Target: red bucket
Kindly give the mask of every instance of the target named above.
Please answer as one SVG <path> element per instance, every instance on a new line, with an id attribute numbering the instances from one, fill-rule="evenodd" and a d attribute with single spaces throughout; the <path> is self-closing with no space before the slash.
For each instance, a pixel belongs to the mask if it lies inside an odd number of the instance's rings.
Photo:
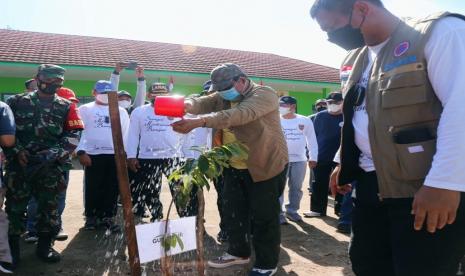
<path id="1" fill-rule="evenodd" d="M 154 110 L 156 115 L 166 116 L 171 117 L 183 117 L 185 114 L 184 100 L 184 96 L 157 96 L 155 99 L 154 106 Z"/>

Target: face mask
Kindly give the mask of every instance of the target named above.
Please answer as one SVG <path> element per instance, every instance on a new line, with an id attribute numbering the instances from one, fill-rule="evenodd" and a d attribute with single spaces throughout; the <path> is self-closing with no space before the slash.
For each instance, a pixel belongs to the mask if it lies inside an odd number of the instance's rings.
<path id="1" fill-rule="evenodd" d="M 283 116 L 289 114 L 291 112 L 289 107 L 279 107 L 279 113 Z"/>
<path id="2" fill-rule="evenodd" d="M 101 103 L 104 104 L 108 104 L 108 95 L 106 94 L 97 94 L 96 96 L 96 100 Z"/>
<path id="3" fill-rule="evenodd" d="M 231 89 L 219 92 L 220 96 L 224 99 L 230 101 L 237 101 L 241 96 L 241 95 L 233 86 Z"/>
<path id="4" fill-rule="evenodd" d="M 320 111 L 326 110 L 326 107 L 320 106 L 321 107 L 317 107 L 316 110 L 318 112 L 322 112 Z"/>
<path id="5" fill-rule="evenodd" d="M 328 111 L 332 113 L 336 113 L 340 112 L 342 108 L 342 104 L 328 104 Z"/>
<path id="6" fill-rule="evenodd" d="M 38 89 L 45 94 L 49 94 L 50 95 L 55 94 L 57 90 L 61 88 L 64 85 L 58 84 L 54 84 L 56 83 L 49 84 L 44 82 L 38 81 Z"/>
<path id="7" fill-rule="evenodd" d="M 358 28 L 354 28 L 351 26 L 352 16 L 352 11 L 349 19 L 349 23 L 345 26 L 328 33 L 328 41 L 329 41 L 347 50 L 357 49 L 365 45 L 364 39 L 360 29 L 365 21 L 365 17 Z"/>
<path id="8" fill-rule="evenodd" d="M 122 100 L 118 102 L 119 106 L 126 109 L 130 107 L 131 105 L 131 101 L 127 100 Z"/>

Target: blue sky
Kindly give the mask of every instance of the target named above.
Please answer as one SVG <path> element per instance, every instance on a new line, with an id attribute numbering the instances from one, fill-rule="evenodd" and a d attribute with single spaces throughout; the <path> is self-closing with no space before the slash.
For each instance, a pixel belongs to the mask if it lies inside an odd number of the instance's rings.
<path id="1" fill-rule="evenodd" d="M 164 42 L 272 53 L 326 65 L 337 67 L 344 55 L 344 51 L 326 41 L 326 35 L 320 31 L 318 25 L 310 19 L 308 11 L 314 0 L 236 0 L 232 1 L 216 0 L 85 0 L 1 0 L 2 6 L 0 13 L 0 28 L 9 28 L 21 30 L 107 37 Z M 447 10 L 465 14 L 465 0 L 384 0 L 385 5 L 397 15 L 415 17 L 443 10 Z"/>

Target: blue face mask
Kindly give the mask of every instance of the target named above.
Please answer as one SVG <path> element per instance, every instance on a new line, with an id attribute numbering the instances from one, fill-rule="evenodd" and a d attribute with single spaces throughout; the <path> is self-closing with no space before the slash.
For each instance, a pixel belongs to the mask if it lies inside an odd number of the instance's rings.
<path id="1" fill-rule="evenodd" d="M 220 91 L 219 93 L 222 98 L 229 101 L 235 101 L 239 99 L 241 95 L 235 88 L 236 87 L 231 87 L 233 88 L 224 91 Z"/>

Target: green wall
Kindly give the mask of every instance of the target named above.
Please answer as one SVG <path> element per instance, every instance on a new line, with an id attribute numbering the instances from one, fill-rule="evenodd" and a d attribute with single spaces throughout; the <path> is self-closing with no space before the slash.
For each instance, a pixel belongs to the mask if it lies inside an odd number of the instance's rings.
<path id="1" fill-rule="evenodd" d="M 324 98 L 324 92 L 307 92 L 293 91 L 289 91 L 289 96 L 295 97 L 297 100 L 297 113 L 303 115 L 309 115 L 313 113 L 313 112 L 312 108 L 316 100 L 323 98 Z"/>
<path id="2" fill-rule="evenodd" d="M 312 114 L 312 106 L 317 99 L 324 98 L 330 90 L 326 88 L 319 92 L 289 91 L 288 94 L 296 98 L 298 102 L 298 113 L 302 115 L 308 115 Z M 0 93 L 19 93 L 25 91 L 24 83 L 26 79 L 24 78 L 0 77 Z M 65 86 L 73 90 L 78 97 L 91 96 L 91 94 L 95 81 L 71 80 L 65 80 Z M 175 83 L 174 88 L 174 92 L 178 94 L 187 95 L 195 93 L 199 94 L 202 90 L 201 84 L 197 86 L 193 85 L 186 85 Z M 119 86 L 119 90 L 125 90 L 129 92 L 134 96 L 136 92 L 136 81 L 132 82 L 121 82 Z M 146 81 L 149 86 L 152 82 L 159 81 L 167 83 L 170 81 L 164 78 L 158 79 L 153 79 L 150 78 Z"/>
<path id="3" fill-rule="evenodd" d="M 27 80 L 24 78 L 12 78 L 0 77 L 0 93 L 19 93 L 25 90 L 24 82 Z M 76 94 L 76 96 L 91 96 L 92 91 L 95 81 L 71 80 L 65 80 L 64 86 L 69 88 L 73 90 Z M 184 95 L 187 95 L 195 93 L 200 93 L 202 89 L 201 85 L 197 86 L 193 86 L 178 84 L 175 83 L 174 92 Z M 129 92 L 134 96 L 136 92 L 136 82 L 134 81 L 133 83 L 125 82 L 121 82 L 119 85 L 119 90 L 125 90 Z M 159 80 L 153 80 L 147 79 L 147 86 L 154 82 Z M 161 82 L 168 82 L 168 80 L 164 79 L 160 79 Z"/>

